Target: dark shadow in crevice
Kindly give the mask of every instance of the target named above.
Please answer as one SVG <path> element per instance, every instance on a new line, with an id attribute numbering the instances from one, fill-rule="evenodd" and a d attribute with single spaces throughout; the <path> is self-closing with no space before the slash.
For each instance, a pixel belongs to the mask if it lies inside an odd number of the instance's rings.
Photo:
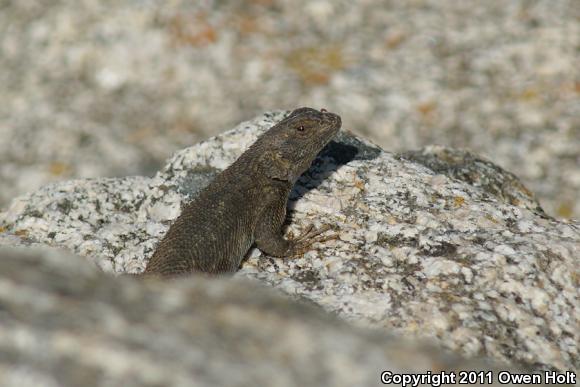
<path id="1" fill-rule="evenodd" d="M 376 158 L 383 150 L 377 146 L 363 142 L 350 132 L 342 131 L 336 135 L 335 139 L 330 142 L 320 152 L 310 168 L 301 176 L 298 183 L 294 186 L 290 196 L 293 202 L 303 197 L 305 193 L 319 186 L 329 176 L 341 166 L 355 160 L 368 160 Z"/>

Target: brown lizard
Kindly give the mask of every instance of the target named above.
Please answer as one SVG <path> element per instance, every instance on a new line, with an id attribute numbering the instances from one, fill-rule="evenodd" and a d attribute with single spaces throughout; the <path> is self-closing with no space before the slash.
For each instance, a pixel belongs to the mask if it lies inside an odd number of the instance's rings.
<path id="1" fill-rule="evenodd" d="M 313 243 L 328 240 L 320 235 L 327 227 L 316 230 L 311 226 L 304 234 L 296 238 L 285 239 L 282 232 L 288 198 L 291 190 L 297 180 L 310 166 L 315 157 L 340 129 L 341 125 L 340 117 L 323 109 L 299 108 L 266 132 L 230 166 L 218 175 L 199 195 L 186 205 L 181 214 L 170 227 L 146 266 L 145 274 L 172 276 L 198 272 L 216 274 L 236 271 L 245 255 L 254 243 L 264 253 L 277 257 L 286 257 L 304 254 Z"/>

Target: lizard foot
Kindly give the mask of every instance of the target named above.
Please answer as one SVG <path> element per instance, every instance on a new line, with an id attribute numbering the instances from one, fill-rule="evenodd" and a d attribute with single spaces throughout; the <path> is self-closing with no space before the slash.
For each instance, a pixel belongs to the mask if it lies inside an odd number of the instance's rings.
<path id="1" fill-rule="evenodd" d="M 316 243 L 329 241 L 330 240 L 338 239 L 338 234 L 320 235 L 328 231 L 333 227 L 327 224 L 315 230 L 314 225 L 310 225 L 306 231 L 297 237 L 295 237 L 290 231 L 288 240 L 293 244 L 285 255 L 288 257 L 293 257 L 302 255 L 311 249 L 311 246 Z"/>

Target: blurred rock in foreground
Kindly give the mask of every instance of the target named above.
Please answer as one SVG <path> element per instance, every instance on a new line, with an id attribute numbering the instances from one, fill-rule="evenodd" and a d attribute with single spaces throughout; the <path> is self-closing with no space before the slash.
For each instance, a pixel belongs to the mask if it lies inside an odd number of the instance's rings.
<path id="1" fill-rule="evenodd" d="M 406 340 L 427 339 L 461 356 L 525 365 L 533 370 L 578 370 L 578 324 L 580 228 L 577 223 L 557 221 L 545 215 L 531 193 L 512 174 L 473 154 L 452 149 L 432 148 L 396 156 L 344 131 L 325 149 L 296 186 L 291 197 L 292 231 L 296 232 L 310 224 L 330 223 L 338 228 L 339 240 L 326 242 L 297 259 L 273 259 L 253 249 L 235 277 L 252 277 L 291 296 L 314 304 L 357 325 L 369 326 Z M 69 181 L 51 185 L 15 200 L 7 211 L 0 214 L 0 245 L 50 245 L 67 249 L 90 260 L 107 272 L 140 272 L 182 204 L 235 159 L 263 132 L 285 116 L 283 112 L 265 114 L 217 137 L 176 153 L 156 176 Z M 197 331 L 196 324 L 181 323 L 177 313 L 192 318 L 209 292 L 226 300 L 230 308 L 252 314 L 237 297 L 247 297 L 238 282 L 208 282 L 197 279 L 142 285 L 136 278 L 96 276 L 90 286 L 79 280 L 79 290 L 71 279 L 47 280 L 64 297 L 81 297 L 103 313 L 117 307 L 122 316 L 97 320 L 84 316 L 106 335 L 120 328 L 129 335 L 136 322 L 149 319 L 171 331 L 173 323 L 186 328 L 199 340 L 206 340 L 204 331 Z M 311 333 L 327 344 L 316 342 L 313 347 L 337 356 L 352 356 L 344 363 L 361 371 L 356 378 L 376 377 L 372 367 L 388 367 L 395 361 L 383 354 L 390 346 L 373 339 L 349 346 L 354 352 L 343 353 L 342 340 L 357 340 L 342 332 L 339 340 L 321 333 L 332 330 L 313 323 L 317 328 L 299 339 L 286 337 L 294 328 L 284 327 L 277 333 L 297 347 L 312 341 Z M 62 301 L 39 290 L 18 290 L 15 284 L 5 287 L 8 297 L 38 297 L 39 307 L 22 313 L 46 313 L 46 317 L 23 314 L 21 321 L 32 320 L 74 333 L 56 317 L 64 304 L 83 305 L 86 301 Z M 319 381 L 320 369 L 334 369 L 311 361 L 311 357 L 325 358 L 314 350 L 305 357 L 288 347 L 276 347 L 275 333 L 263 340 L 282 358 L 311 369 L 300 371 Z M 155 356 L 139 340 L 121 351 L 118 373 L 125 375 L 128 358 L 150 365 Z M 255 319 L 218 310 L 206 313 L 228 324 L 247 323 L 244 329 L 269 330 L 268 316 Z M 257 332 L 240 333 L 225 327 L 221 333 L 250 352 L 254 342 L 243 340 Z M 194 348 L 184 357 L 195 373 L 208 371 L 197 362 L 210 343 L 203 341 L 201 353 Z M 32 278 L 32 286 L 41 286 L 45 274 L 35 271 L 31 262 L 27 271 L 14 268 L 11 273 L 23 272 L 23 283 Z M 155 345 L 167 349 L 190 340 L 160 335 L 154 327 Z M 221 360 L 236 373 L 250 377 L 237 367 L 247 363 L 233 355 Z M 367 368 L 361 368 L 354 353 L 371 342 L 376 343 L 368 348 Z M 99 346 L 91 356 L 92 362 L 116 352 Z M 259 361 L 246 372 L 262 374 Z M 123 299 L 124 292 L 134 296 L 135 309 L 130 308 L 131 298 Z M 67 275 L 65 270 L 54 269 L 51 276 Z M 32 328 L 26 334 L 43 336 Z M 74 345 L 67 338 L 60 345 Z"/>

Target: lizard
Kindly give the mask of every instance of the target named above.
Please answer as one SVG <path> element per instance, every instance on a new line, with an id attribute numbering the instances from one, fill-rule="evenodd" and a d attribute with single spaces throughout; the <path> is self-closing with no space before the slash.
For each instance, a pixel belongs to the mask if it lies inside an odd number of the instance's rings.
<path id="1" fill-rule="evenodd" d="M 216 176 L 214 180 L 183 208 L 182 212 L 172 224 L 147 263 L 144 274 L 168 277 L 197 273 L 205 273 L 212 275 L 231 273 L 237 271 L 245 255 L 254 244 L 263 252 L 274 257 L 290 257 L 304 254 L 313 243 L 326 241 L 334 237 L 322 237 L 322 233 L 329 230 L 329 226 L 316 230 L 312 225 L 299 237 L 283 238 L 283 227 L 289 195 L 298 178 L 308 169 L 319 152 L 338 132 L 341 126 L 341 117 L 324 109 L 319 110 L 303 107 L 295 110 L 263 134 L 232 164 Z"/>

